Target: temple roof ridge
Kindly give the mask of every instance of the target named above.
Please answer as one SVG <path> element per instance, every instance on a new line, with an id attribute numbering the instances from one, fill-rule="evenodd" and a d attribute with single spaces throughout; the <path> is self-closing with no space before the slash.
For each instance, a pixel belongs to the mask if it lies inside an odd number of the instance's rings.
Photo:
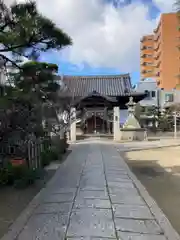
<path id="1" fill-rule="evenodd" d="M 76 78 L 80 79 L 84 79 L 84 78 L 88 79 L 92 79 L 97 78 L 95 79 L 102 78 L 106 78 L 104 79 L 109 78 L 119 78 L 126 77 L 130 77 L 130 74 L 128 73 L 124 73 L 126 74 L 109 74 L 111 75 L 106 74 L 102 75 L 104 74 L 98 75 L 93 74 L 91 75 L 62 75 L 63 78 L 66 78 L 75 79 L 73 78 L 78 79 Z"/>

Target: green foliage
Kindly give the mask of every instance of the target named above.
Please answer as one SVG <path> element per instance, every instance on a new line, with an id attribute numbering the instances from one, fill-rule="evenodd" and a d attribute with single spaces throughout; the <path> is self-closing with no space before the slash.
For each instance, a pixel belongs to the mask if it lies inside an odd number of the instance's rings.
<path id="1" fill-rule="evenodd" d="M 13 184 L 13 179 L 12 166 L 11 168 L 9 167 L 5 168 L 7 167 L 2 167 L 4 168 L 0 168 L 0 186 L 3 185 L 8 185 Z"/>
<path id="2" fill-rule="evenodd" d="M 18 167 L 14 167 L 13 170 L 14 182 L 14 186 L 17 188 L 23 188 L 28 186 L 34 184 L 37 178 L 37 170 L 33 169 L 30 169 L 26 166 L 16 166 Z"/>
<path id="3" fill-rule="evenodd" d="M 51 147 L 51 148 L 44 150 L 41 154 L 41 160 L 42 166 L 46 166 L 50 164 L 52 160 L 53 161 L 58 160 L 59 157 L 58 152 L 56 149 L 56 148 Z"/>
<path id="4" fill-rule="evenodd" d="M 1 168 L 0 169 L 0 185 L 13 185 L 18 188 L 21 188 L 26 187 L 35 183 L 35 181 L 38 177 L 38 170 L 27 168 L 29 167 L 25 165 L 13 166 L 9 162 L 7 165 Z"/>
<path id="5" fill-rule="evenodd" d="M 66 136 L 63 137 L 65 138 L 59 139 L 59 140 L 56 144 L 56 149 L 58 149 L 59 154 L 64 154 L 66 151 L 68 147 L 67 140 Z"/>
<path id="6" fill-rule="evenodd" d="M 8 9 L 5 4 L 2 0 L 0 2 L 0 8 L 1 12 L 0 19 L 0 42 L 3 47 L 0 52 L 12 52 L 16 56 L 25 56 L 31 59 L 37 59 L 42 51 L 46 51 L 52 49 L 60 49 L 72 43 L 70 37 L 60 29 L 50 20 L 45 17 L 37 11 L 36 3 L 34 1 L 30 1 L 25 3 L 15 3 Z"/>
<path id="7" fill-rule="evenodd" d="M 43 135 L 42 119 L 47 119 L 44 115 L 44 105 L 50 105 L 57 118 L 56 110 L 52 104 L 52 100 L 57 102 L 56 91 L 59 90 L 59 86 L 56 80 L 56 74 L 58 71 L 58 66 L 55 64 L 46 63 L 37 61 L 41 53 L 50 50 L 57 49 L 61 49 L 71 44 L 72 42 L 69 36 L 60 29 L 51 21 L 38 12 L 36 5 L 34 1 L 29 1 L 25 3 L 15 3 L 9 7 L 6 6 L 5 1 L 0 0 L 0 42 L 1 46 L 0 53 L 0 58 L 2 58 L 6 61 L 5 68 L 7 63 L 17 68 L 15 73 L 9 73 L 9 81 L 12 85 L 9 87 L 5 87 L 1 86 L 1 92 L 6 93 L 0 96 L 0 120 L 1 124 L 0 133 L 0 143 L 4 142 L 11 138 L 17 137 L 18 140 L 23 140 L 27 139 L 29 135 L 34 135 L 38 137 Z M 22 65 L 19 61 L 23 59 L 22 56 L 27 58 L 29 60 L 33 60 Z"/>
<path id="8" fill-rule="evenodd" d="M 165 131 L 167 131 L 171 130 L 172 124 L 168 116 L 166 115 L 160 117 L 158 122 L 159 126 L 158 126 L 160 130 L 164 132 Z"/>
<path id="9" fill-rule="evenodd" d="M 15 91 L 13 92 L 9 96 L 1 97 L 0 100 L 0 117 L 2 124 L 0 130 L 0 141 L 6 141 L 10 139 L 12 135 L 12 137 L 17 137 L 17 133 L 19 132 L 19 136 L 22 140 L 25 139 L 28 134 L 34 133 L 37 137 L 42 136 L 43 132 L 41 124 L 42 119 L 41 112 L 39 107 L 33 104 L 33 98 L 31 102 L 27 97 L 27 100 L 25 94 L 22 93 L 18 96 Z"/>
<path id="10" fill-rule="evenodd" d="M 140 117 L 142 113 L 142 108 L 140 104 L 141 103 L 137 103 L 135 109 L 135 116 L 138 121 L 140 121 Z"/>
<path id="11" fill-rule="evenodd" d="M 31 96 L 36 96 L 36 101 L 42 101 L 44 95 L 49 98 L 49 93 L 55 93 L 60 87 L 58 83 L 56 81 L 56 76 L 55 74 L 58 70 L 58 66 L 55 64 L 44 63 L 40 62 L 31 61 L 22 65 L 20 70 L 15 73 L 10 73 L 11 82 L 13 82 L 15 86 L 16 87 L 22 91 L 27 95 L 27 94 Z"/>

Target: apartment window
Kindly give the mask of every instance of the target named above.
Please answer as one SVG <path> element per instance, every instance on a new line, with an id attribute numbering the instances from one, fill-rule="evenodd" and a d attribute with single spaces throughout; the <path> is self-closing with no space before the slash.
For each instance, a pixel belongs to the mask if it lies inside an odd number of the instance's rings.
<path id="1" fill-rule="evenodd" d="M 151 59 L 152 55 L 150 54 L 145 54 L 145 57 L 150 57 Z"/>
<path id="2" fill-rule="evenodd" d="M 151 94 L 152 98 L 156 97 L 156 92 L 154 91 L 153 90 Z"/>
<path id="3" fill-rule="evenodd" d="M 152 49 L 152 46 L 147 46 L 146 49 Z"/>
<path id="4" fill-rule="evenodd" d="M 152 41 L 154 39 L 151 37 L 147 37 L 147 40 Z"/>
<path id="5" fill-rule="evenodd" d="M 165 94 L 165 101 L 168 102 L 173 102 L 174 101 L 174 97 L 173 94 Z"/>
<path id="6" fill-rule="evenodd" d="M 150 62 L 146 62 L 146 64 L 144 65 L 150 66 L 153 64 Z"/>
<path id="7" fill-rule="evenodd" d="M 145 90 L 146 95 L 146 99 L 149 99 L 150 97 L 150 92 L 147 90 Z"/>
<path id="8" fill-rule="evenodd" d="M 152 70 L 147 70 L 146 72 L 148 73 L 152 73 Z"/>

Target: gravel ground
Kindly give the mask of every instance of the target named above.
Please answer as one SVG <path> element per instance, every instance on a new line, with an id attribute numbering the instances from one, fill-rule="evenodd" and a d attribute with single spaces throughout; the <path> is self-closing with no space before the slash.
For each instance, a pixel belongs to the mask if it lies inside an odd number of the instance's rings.
<path id="1" fill-rule="evenodd" d="M 177 231 L 180 235 L 180 209 L 179 205 L 180 201 L 180 147 L 165 148 L 150 150 L 146 150 L 130 152 L 122 153 L 121 154 L 126 160 L 131 169 L 146 188 L 151 196 L 155 199 L 157 203 L 161 208 L 168 218 L 173 226 Z"/>

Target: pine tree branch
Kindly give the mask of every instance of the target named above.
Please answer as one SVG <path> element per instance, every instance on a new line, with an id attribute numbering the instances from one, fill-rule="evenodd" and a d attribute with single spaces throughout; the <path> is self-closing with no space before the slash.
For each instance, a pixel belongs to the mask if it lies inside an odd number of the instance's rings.
<path id="1" fill-rule="evenodd" d="M 18 63 L 17 65 L 16 62 L 7 57 L 2 54 L 0 54 L 0 57 L 4 59 L 6 61 L 4 62 L 9 62 L 16 67 L 20 69 L 22 69 L 20 65 L 19 67 Z"/>

